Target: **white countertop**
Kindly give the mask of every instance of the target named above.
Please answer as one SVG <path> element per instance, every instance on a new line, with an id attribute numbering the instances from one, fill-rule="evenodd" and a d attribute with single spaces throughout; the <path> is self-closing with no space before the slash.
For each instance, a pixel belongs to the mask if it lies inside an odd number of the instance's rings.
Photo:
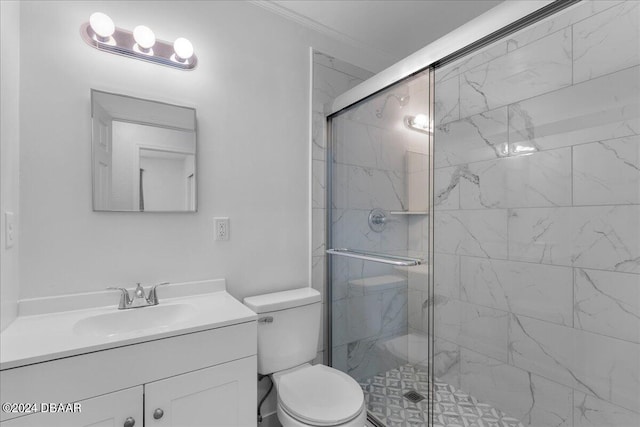
<path id="1" fill-rule="evenodd" d="M 182 305 L 188 309 L 188 317 L 157 327 L 144 329 L 137 325 L 132 325 L 132 330 L 122 333 L 108 335 L 102 334 L 78 333 L 77 322 L 96 316 L 117 312 L 118 293 L 111 293 L 114 305 L 63 311 L 24 315 L 17 317 L 0 335 L 0 371 L 31 364 L 102 350 L 237 324 L 257 320 L 256 314 L 225 291 L 224 280 L 223 281 L 199 282 L 196 287 L 190 286 L 200 292 L 205 289 L 204 293 L 163 298 L 163 292 L 168 295 L 183 294 L 190 284 L 170 285 L 158 290 L 160 305 L 119 311 L 162 309 L 171 305 Z M 213 285 L 203 287 L 203 283 Z M 29 313 L 34 310 L 24 310 Z M 39 302 L 41 306 L 47 305 Z"/>

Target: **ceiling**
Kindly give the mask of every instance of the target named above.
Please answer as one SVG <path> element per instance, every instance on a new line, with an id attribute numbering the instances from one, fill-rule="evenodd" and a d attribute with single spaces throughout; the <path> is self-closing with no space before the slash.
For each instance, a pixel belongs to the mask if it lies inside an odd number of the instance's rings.
<path id="1" fill-rule="evenodd" d="M 267 7 L 274 11 L 304 24 L 339 37 L 359 46 L 365 46 L 390 59 L 391 63 L 399 60 L 416 51 L 502 2 L 501 0 L 270 0 Z"/>

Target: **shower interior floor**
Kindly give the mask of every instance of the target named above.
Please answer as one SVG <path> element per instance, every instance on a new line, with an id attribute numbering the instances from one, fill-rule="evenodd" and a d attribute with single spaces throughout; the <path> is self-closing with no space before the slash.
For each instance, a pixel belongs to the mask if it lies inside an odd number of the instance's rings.
<path id="1" fill-rule="evenodd" d="M 387 427 L 414 427 L 427 425 L 427 413 L 429 394 L 429 380 L 427 371 L 418 365 L 407 364 L 375 376 L 361 382 L 364 391 L 367 408 L 370 414 Z M 523 427 L 520 421 L 487 404 L 480 402 L 472 396 L 436 379 L 434 383 L 434 427 Z M 413 390 L 424 396 L 424 400 L 415 403 L 404 397 L 404 394 Z"/>

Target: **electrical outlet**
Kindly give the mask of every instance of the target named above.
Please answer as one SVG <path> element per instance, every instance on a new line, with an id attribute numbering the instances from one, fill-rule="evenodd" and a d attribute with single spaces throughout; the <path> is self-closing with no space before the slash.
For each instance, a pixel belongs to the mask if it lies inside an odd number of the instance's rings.
<path id="1" fill-rule="evenodd" d="M 214 219 L 214 232 L 215 240 L 224 241 L 229 240 L 229 217 L 218 217 Z"/>

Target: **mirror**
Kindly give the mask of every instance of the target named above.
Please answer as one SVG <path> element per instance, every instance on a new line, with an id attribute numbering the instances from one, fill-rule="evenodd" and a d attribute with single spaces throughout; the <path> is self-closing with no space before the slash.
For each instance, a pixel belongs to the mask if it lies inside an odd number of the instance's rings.
<path id="1" fill-rule="evenodd" d="M 122 95 L 92 90 L 92 150 L 93 172 L 93 211 L 176 212 L 196 212 L 196 118 L 195 109 Z"/>

